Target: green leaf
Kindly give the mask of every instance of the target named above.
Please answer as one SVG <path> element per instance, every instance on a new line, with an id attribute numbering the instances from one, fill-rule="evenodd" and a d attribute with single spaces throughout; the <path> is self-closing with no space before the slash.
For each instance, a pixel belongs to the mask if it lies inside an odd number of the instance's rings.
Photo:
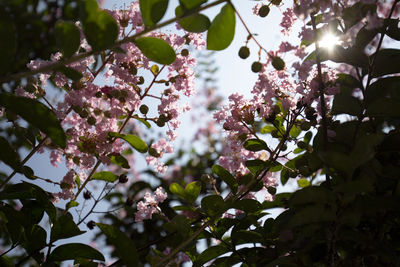
<path id="1" fill-rule="evenodd" d="M 143 53 L 147 58 L 158 63 L 166 65 L 172 64 L 175 61 L 176 57 L 175 51 L 173 49 L 167 42 L 161 39 L 153 37 L 142 37 L 135 40 L 135 44 Z"/>
<path id="2" fill-rule="evenodd" d="M 34 224 L 30 230 L 31 231 L 26 231 L 26 240 L 22 245 L 27 251 L 31 253 L 38 249 L 40 249 L 46 246 L 46 239 L 47 235 L 46 230 L 45 230 L 40 226 L 36 224 L 35 225 Z"/>
<path id="3" fill-rule="evenodd" d="M 259 174 L 265 169 L 268 167 L 268 163 L 262 160 L 247 160 L 245 163 L 246 166 L 251 172 L 252 173 L 257 176 Z"/>
<path id="4" fill-rule="evenodd" d="M 396 76 L 397 77 L 391 77 L 381 78 L 376 81 L 369 86 L 366 90 L 365 95 L 365 100 L 364 100 L 367 106 L 367 107 L 372 103 L 377 100 L 381 98 L 393 98 L 399 100 L 400 100 L 399 90 L 398 89 L 400 86 L 400 77 Z"/>
<path id="5" fill-rule="evenodd" d="M 120 138 L 126 141 L 136 150 L 141 153 L 146 153 L 148 149 L 148 147 L 146 143 L 141 139 L 138 136 L 130 134 L 120 134 L 115 132 L 111 132 L 110 131 L 109 136 Z"/>
<path id="6" fill-rule="evenodd" d="M 233 208 L 241 210 L 247 213 L 257 212 L 261 210 L 262 209 L 262 205 L 256 200 L 252 199 L 242 199 L 235 202 L 234 201 Z"/>
<path id="7" fill-rule="evenodd" d="M 118 180 L 118 176 L 112 173 L 113 172 L 106 171 L 102 171 L 97 173 L 92 176 L 92 180 L 101 180 L 113 183 L 114 182 L 117 180 Z"/>
<path id="8" fill-rule="evenodd" d="M 140 5 L 140 9 L 143 21 L 146 27 L 150 27 L 153 26 L 162 19 L 167 9 L 169 1 L 167 0 L 141 0 L 139 1 Z"/>
<path id="9" fill-rule="evenodd" d="M 118 165 L 119 166 L 123 168 L 128 169 L 130 168 L 130 166 L 128 162 L 125 157 L 118 153 L 114 154 L 113 153 L 110 157 L 111 162 Z"/>
<path id="10" fill-rule="evenodd" d="M 79 206 L 79 203 L 75 201 L 70 201 L 66 204 L 66 208 L 67 210 L 73 207 Z"/>
<path id="11" fill-rule="evenodd" d="M 138 118 L 134 117 L 134 118 L 142 123 L 149 129 L 151 128 L 151 124 L 149 122 L 142 118 Z"/>
<path id="12" fill-rule="evenodd" d="M 50 240 L 53 241 L 61 239 L 69 238 L 75 236 L 85 233 L 85 231 L 81 231 L 77 225 L 75 223 L 69 214 L 59 216 L 56 221 L 53 225 L 51 229 L 51 236 Z"/>
<path id="13" fill-rule="evenodd" d="M 169 188 L 169 189 L 172 193 L 189 202 L 189 203 L 193 203 L 197 198 L 200 193 L 201 189 L 201 182 L 195 181 L 196 182 L 189 183 L 184 189 L 177 183 L 172 183 Z"/>
<path id="14" fill-rule="evenodd" d="M 6 73 L 10 71 L 10 66 L 14 65 L 16 50 L 17 52 L 17 38 L 15 22 L 10 16 L 10 12 L 7 12 L 3 6 L 0 6 L 0 51 L 2 51 L 2 58 L 0 61 L 0 74 Z"/>
<path id="15" fill-rule="evenodd" d="M 385 98 L 378 98 L 378 99 L 371 103 L 367 108 L 366 115 L 372 117 L 396 117 L 396 118 L 400 117 L 400 101 L 397 101 L 393 99 Z"/>
<path id="16" fill-rule="evenodd" d="M 83 77 L 82 73 L 75 70 L 75 69 L 63 66 L 63 67 L 58 68 L 57 71 L 61 72 L 63 74 L 68 78 L 74 81 L 78 81 Z"/>
<path id="17" fill-rule="evenodd" d="M 119 32 L 118 24 L 114 19 L 107 11 L 99 9 L 96 0 L 87 0 L 81 2 L 81 17 L 82 27 L 85 34 L 87 40 L 93 50 L 102 50 L 110 47 L 116 40 L 118 36 Z"/>
<path id="18" fill-rule="evenodd" d="M 202 266 L 209 261 L 217 257 L 230 251 L 228 248 L 222 245 L 215 245 L 217 246 L 212 246 L 203 251 L 197 258 L 196 263 L 195 261 L 194 266 Z"/>
<path id="19" fill-rule="evenodd" d="M 264 126 L 261 130 L 260 129 L 261 134 L 265 134 L 270 133 L 277 128 L 273 127 L 275 126 L 269 125 Z"/>
<path id="20" fill-rule="evenodd" d="M 234 37 L 235 31 L 235 13 L 234 9 L 232 5 L 228 3 L 223 7 L 218 15 L 213 20 L 207 33 L 207 49 L 212 50 L 222 50 L 228 47 L 232 41 Z"/>
<path id="21" fill-rule="evenodd" d="M 297 185 L 298 183 L 299 187 L 303 188 L 309 186 L 310 186 L 310 182 L 305 178 L 300 178 L 302 179 L 297 180 Z"/>
<path id="22" fill-rule="evenodd" d="M 0 156 L 0 160 L 2 161 L 15 170 L 21 170 L 22 164 L 21 164 L 19 155 L 11 146 L 6 139 L 0 136 L 0 149 L 1 151 Z"/>
<path id="23" fill-rule="evenodd" d="M 182 187 L 182 186 L 177 183 L 173 183 L 169 186 L 169 190 L 172 191 L 170 192 L 176 195 L 182 197 L 180 198 L 184 198 L 185 195 L 184 190 Z"/>
<path id="24" fill-rule="evenodd" d="M 72 22 L 68 21 L 58 21 L 56 24 L 54 32 L 57 44 L 61 49 L 60 49 L 65 57 L 69 57 L 73 55 L 78 49 L 80 45 L 80 31 L 78 27 Z"/>
<path id="25" fill-rule="evenodd" d="M 375 57 L 374 66 L 372 74 L 372 77 L 377 77 L 389 74 L 393 74 L 398 73 L 400 72 L 400 50 L 398 49 L 382 49 L 377 52 L 376 58 L 374 54 L 370 56 L 370 60 Z M 365 69 L 364 73 L 368 72 Z M 390 64 L 387 63 L 390 62 Z"/>
<path id="26" fill-rule="evenodd" d="M 296 138 L 301 132 L 301 129 L 294 125 L 290 130 L 290 132 L 289 133 L 292 138 Z"/>
<path id="27" fill-rule="evenodd" d="M 36 100 L 28 98 L 16 96 L 12 94 L 4 93 L 0 95 L 0 105 L 20 116 L 24 119 L 29 123 L 39 129 L 44 133 L 51 139 L 54 144 L 64 149 L 66 145 L 66 136 L 57 118 L 53 112 L 47 107 L 43 104 Z"/>
<path id="28" fill-rule="evenodd" d="M 181 5 L 184 10 L 190 10 L 194 9 L 198 7 L 202 4 L 207 2 L 209 0 L 179 0 L 180 5 Z"/>
<path id="29" fill-rule="evenodd" d="M 341 114 L 347 114 L 355 116 L 358 116 L 362 114 L 362 104 L 360 100 L 350 95 L 344 93 L 340 93 L 336 95 L 335 95 L 333 103 L 332 112 L 334 115 Z"/>
<path id="30" fill-rule="evenodd" d="M 189 32 L 194 32 L 198 33 L 206 31 L 209 27 L 210 27 L 211 23 L 208 17 L 202 14 L 195 14 L 181 19 L 178 21 L 182 28 Z M 182 16 L 184 13 L 181 7 L 179 6 L 175 9 L 175 13 L 177 17 Z"/>
<path id="31" fill-rule="evenodd" d="M 188 202 L 192 203 L 196 200 L 200 193 L 201 189 L 201 182 L 197 181 L 189 183 L 187 186 L 186 186 L 184 191 L 185 193 L 185 198 Z"/>
<path id="32" fill-rule="evenodd" d="M 73 260 L 77 258 L 92 259 L 96 260 L 105 261 L 104 257 L 99 251 L 92 247 L 84 244 L 78 243 L 69 243 L 71 244 L 67 244 L 61 245 L 55 248 L 52 252 L 49 257 L 50 260 L 54 261 L 58 261 Z"/>
<path id="33" fill-rule="evenodd" d="M 248 141 L 247 139 L 243 145 L 244 148 L 250 151 L 258 151 L 265 150 L 270 151 L 270 150 L 265 142 L 266 141 L 264 141 L 260 139 L 249 139 Z"/>
<path id="34" fill-rule="evenodd" d="M 222 197 L 218 195 L 211 195 L 204 197 L 201 201 L 201 206 L 203 210 L 205 210 L 206 213 L 211 216 L 214 216 L 219 214 L 226 210 L 227 207 L 226 206 L 224 201 Z"/>
<path id="35" fill-rule="evenodd" d="M 96 223 L 96 224 L 107 237 L 111 243 L 115 246 L 115 251 L 120 257 L 123 262 L 128 266 L 133 266 L 131 267 L 138 266 L 139 261 L 138 256 L 135 245 L 131 239 L 125 234 L 115 227 L 111 225 Z"/>
<path id="36" fill-rule="evenodd" d="M 235 195 L 238 189 L 238 184 L 234 176 L 232 175 L 225 169 L 222 166 L 218 165 L 213 165 L 212 167 L 212 171 L 222 180 L 227 184 L 233 193 Z"/>

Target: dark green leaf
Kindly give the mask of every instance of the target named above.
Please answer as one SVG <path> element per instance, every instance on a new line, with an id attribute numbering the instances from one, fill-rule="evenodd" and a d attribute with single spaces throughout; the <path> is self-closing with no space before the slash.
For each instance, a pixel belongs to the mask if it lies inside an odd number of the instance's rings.
<path id="1" fill-rule="evenodd" d="M 16 22 L 10 17 L 10 13 L 4 10 L 3 6 L 0 6 L 0 51 L 2 51 L 2 58 L 0 61 L 0 74 L 10 72 L 10 66 L 14 63 L 15 59 L 15 54 L 17 50 L 17 37 L 15 24 Z"/>
<path id="2" fill-rule="evenodd" d="M 169 189 L 172 193 L 189 202 L 189 203 L 193 203 L 197 198 L 200 193 L 201 189 L 201 182 L 195 181 L 196 182 L 189 183 L 184 189 L 177 183 L 172 183 L 169 188 Z"/>
<path id="3" fill-rule="evenodd" d="M 1 152 L 0 155 L 0 160 L 7 164 L 8 165 L 12 168 L 16 170 L 21 170 L 22 165 L 21 164 L 19 155 L 10 145 L 6 139 L 0 136 L 0 148 Z"/>
<path id="4" fill-rule="evenodd" d="M 207 33 L 207 49 L 212 50 L 222 50 L 228 47 L 232 41 L 234 37 L 235 31 L 235 13 L 234 9 L 231 4 L 228 3 L 223 7 L 218 15 L 213 20 Z"/>
<path id="5" fill-rule="evenodd" d="M 247 213 L 257 212 L 261 210 L 262 206 L 257 200 L 251 199 L 242 199 L 235 202 L 234 201 L 233 208 L 241 210 Z"/>
<path id="6" fill-rule="evenodd" d="M 262 171 L 268 167 L 268 163 L 262 160 L 247 160 L 245 163 L 246 167 L 255 175 L 257 175 L 262 172 Z"/>
<path id="7" fill-rule="evenodd" d="M 367 108 L 366 114 L 367 116 L 376 117 L 400 117 L 400 101 L 398 101 L 393 99 L 385 98 L 378 98 L 378 99 L 371 103 Z"/>
<path id="8" fill-rule="evenodd" d="M 217 215 L 220 213 L 221 213 L 227 208 L 224 201 L 222 197 L 218 195 L 211 195 L 204 197 L 201 201 L 201 206 L 203 210 L 205 210 L 208 215 L 213 216 Z"/>
<path id="9" fill-rule="evenodd" d="M 83 76 L 83 74 L 82 73 L 75 70 L 75 69 L 63 66 L 63 67 L 57 69 L 57 71 L 61 72 L 63 74 L 68 78 L 74 81 L 79 81 Z"/>
<path id="10" fill-rule="evenodd" d="M 114 19 L 107 11 L 99 9 L 96 0 L 87 0 L 81 2 L 81 15 L 82 27 L 88 42 L 93 49 L 94 50 L 102 50 L 110 47 L 116 40 L 118 36 L 119 32 L 118 24 Z"/>
<path id="11" fill-rule="evenodd" d="M 265 150 L 270 151 L 267 145 L 264 140 L 258 139 L 248 139 L 250 140 L 246 140 L 243 146 L 246 149 L 250 151 L 258 151 Z"/>
<path id="12" fill-rule="evenodd" d="M 69 57 L 73 55 L 78 49 L 80 45 L 80 31 L 78 27 L 72 22 L 68 21 L 58 21 L 55 27 L 55 36 L 57 44 L 61 49 L 60 49 L 65 57 Z"/>
<path id="13" fill-rule="evenodd" d="M 142 37 L 135 40 L 135 43 L 137 46 L 143 53 L 147 58 L 158 63 L 166 65 L 172 64 L 175 61 L 176 57 L 175 51 L 173 49 L 167 42 L 161 39 L 153 37 Z"/>
<path id="14" fill-rule="evenodd" d="M 112 173 L 113 172 L 106 171 L 102 171 L 93 175 L 92 178 L 94 180 L 101 180 L 113 183 L 114 182 L 117 180 L 118 180 L 118 176 Z"/>
<path id="15" fill-rule="evenodd" d="M 111 162 L 118 165 L 119 166 L 123 168 L 128 169 L 130 168 L 130 166 L 128 162 L 125 157 L 124 158 L 121 154 L 117 153 L 118 154 L 112 154 L 110 157 Z"/>
<path id="16" fill-rule="evenodd" d="M 19 115 L 29 123 L 38 128 L 50 138 L 54 144 L 64 149 L 66 145 L 66 137 L 64 132 L 57 118 L 53 112 L 47 107 L 43 104 L 36 100 L 28 98 L 16 96 L 12 94 L 4 93 L 0 95 L 0 106 L 4 107 L 8 110 L 10 110 Z"/>
<path id="17" fill-rule="evenodd" d="M 111 225 L 96 223 L 96 224 L 107 237 L 114 246 L 115 247 L 115 251 L 121 258 L 124 263 L 128 266 L 138 266 L 138 262 L 139 262 L 135 244 L 133 242 L 128 236 L 115 227 Z"/>
<path id="18" fill-rule="evenodd" d="M 400 72 L 400 50 L 398 49 L 382 49 L 380 50 L 379 50 L 376 56 L 376 58 L 374 54 L 370 56 L 370 61 L 374 56 L 375 58 L 373 72 L 372 73 L 372 77 L 377 77 L 389 74 L 393 74 L 398 73 Z M 392 62 L 389 65 L 388 62 Z"/>
<path id="19" fill-rule="evenodd" d="M 182 28 L 189 32 L 194 32 L 198 33 L 206 31 L 209 27 L 210 27 L 211 23 L 208 17 L 202 14 L 195 14 L 190 16 L 189 16 L 179 20 L 179 24 L 183 27 Z M 180 16 L 184 14 L 181 7 L 179 5 L 175 10 L 175 12 L 176 16 Z"/>
<path id="20" fill-rule="evenodd" d="M 335 95 L 333 103 L 332 112 L 334 114 L 347 114 L 355 116 L 358 116 L 362 114 L 362 105 L 360 100 L 350 95 L 342 93 L 338 93 L 340 94 Z"/>
<path id="21" fill-rule="evenodd" d="M 361 2 L 357 2 L 352 6 L 345 8 L 344 8 L 342 16 L 344 22 L 347 29 L 351 28 L 352 26 L 356 24 L 369 13 L 371 12 L 372 14 L 375 13 L 376 9 L 376 5 L 374 4 L 365 4 Z"/>
<path id="22" fill-rule="evenodd" d="M 47 234 L 45 230 L 40 226 L 36 224 L 37 225 L 33 225 L 30 231 L 26 231 L 26 240 L 22 245 L 27 251 L 31 253 L 38 249 L 40 249 L 46 246 L 46 240 Z"/>
<path id="23" fill-rule="evenodd" d="M 191 10 L 198 7 L 202 4 L 207 2 L 209 0 L 179 0 L 180 4 L 183 8 L 183 9 L 187 10 Z"/>
<path id="24" fill-rule="evenodd" d="M 197 258 L 196 263 L 195 261 L 194 266 L 202 266 L 209 261 L 217 257 L 230 251 L 229 249 L 222 245 L 218 245 L 216 246 L 212 246 L 203 251 Z"/>
<path id="25" fill-rule="evenodd" d="M 92 259 L 96 260 L 105 261 L 104 257 L 99 251 L 92 247 L 84 244 L 78 243 L 69 243 L 71 244 L 67 244 L 61 245 L 55 248 L 51 253 L 49 257 L 50 260 L 54 261 L 58 261 L 73 260 L 77 258 Z"/>
<path id="26" fill-rule="evenodd" d="M 79 235 L 80 235 L 86 232 L 84 231 L 80 231 L 79 227 L 77 226 L 69 214 L 65 214 L 67 215 L 62 215 L 58 217 L 56 221 L 53 225 L 51 229 L 51 241 L 68 238 Z"/>
<path id="27" fill-rule="evenodd" d="M 189 203 L 193 203 L 196 200 L 200 193 L 201 189 L 201 182 L 197 181 L 189 183 L 187 186 L 186 186 L 184 191 L 185 193 L 185 198 Z"/>
<path id="28" fill-rule="evenodd" d="M 367 107 L 372 103 L 377 100 L 381 98 L 385 98 L 386 97 L 395 99 L 400 100 L 400 77 L 396 76 L 398 77 L 391 77 L 381 78 L 374 82 L 366 89 L 365 96 L 365 100 Z"/>
<path id="29" fill-rule="evenodd" d="M 110 132 L 109 135 L 111 136 L 120 138 L 128 142 L 133 148 L 139 152 L 144 153 L 146 153 L 148 149 L 148 147 L 146 143 L 141 139 L 138 136 L 130 134 L 121 134 L 113 132 Z"/>
<path id="30" fill-rule="evenodd" d="M 227 184 L 235 195 L 238 189 L 238 184 L 234 176 L 232 175 L 225 169 L 222 166 L 218 165 L 213 165 L 212 167 L 212 171 L 222 180 Z"/>
<path id="31" fill-rule="evenodd" d="M 140 5 L 140 9 L 143 21 L 146 27 L 154 26 L 155 24 L 161 20 L 165 13 L 167 9 L 169 0 L 141 0 L 139 1 Z"/>

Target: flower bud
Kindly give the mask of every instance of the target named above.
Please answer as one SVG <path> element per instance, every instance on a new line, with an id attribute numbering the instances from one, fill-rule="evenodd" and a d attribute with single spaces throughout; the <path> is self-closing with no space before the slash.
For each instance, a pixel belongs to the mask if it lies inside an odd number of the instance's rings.
<path id="1" fill-rule="evenodd" d="M 259 10 L 258 15 L 261 17 L 265 17 L 269 14 L 270 10 L 270 9 L 267 5 L 263 5 Z"/>
<path id="2" fill-rule="evenodd" d="M 126 174 L 121 174 L 118 178 L 119 183 L 125 184 L 124 183 L 128 182 L 128 179 Z"/>
<path id="3" fill-rule="evenodd" d="M 95 225 L 96 225 L 94 221 L 90 220 L 92 221 L 90 221 L 87 223 L 87 227 L 91 230 L 94 229 Z"/>
<path id="4" fill-rule="evenodd" d="M 85 191 L 83 194 L 84 199 L 88 200 L 89 199 L 91 198 L 91 193 L 89 191 Z"/>
<path id="5" fill-rule="evenodd" d="M 148 106 L 143 104 L 144 105 L 141 105 L 139 109 L 142 114 L 146 115 L 147 114 L 149 110 Z"/>
<path id="6" fill-rule="evenodd" d="M 250 51 L 248 47 L 246 46 L 242 46 L 239 50 L 238 54 L 240 58 L 245 59 L 249 57 L 250 53 Z"/>
<path id="7" fill-rule="evenodd" d="M 285 69 L 285 62 L 279 57 L 272 57 L 272 65 L 276 70 L 280 71 Z"/>
<path id="8" fill-rule="evenodd" d="M 253 62 L 251 66 L 251 70 L 255 73 L 256 73 L 260 72 L 262 68 L 262 64 L 260 62 L 256 61 L 254 62 Z"/>

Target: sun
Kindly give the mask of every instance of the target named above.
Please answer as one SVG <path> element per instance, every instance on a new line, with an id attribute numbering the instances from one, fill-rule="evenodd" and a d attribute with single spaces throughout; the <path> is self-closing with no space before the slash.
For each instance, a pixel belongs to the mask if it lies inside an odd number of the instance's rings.
<path id="1" fill-rule="evenodd" d="M 339 44 L 339 37 L 331 33 L 326 33 L 319 41 L 319 43 L 320 47 L 324 47 L 328 49 L 329 50 L 333 49 L 334 46 L 338 44 Z"/>

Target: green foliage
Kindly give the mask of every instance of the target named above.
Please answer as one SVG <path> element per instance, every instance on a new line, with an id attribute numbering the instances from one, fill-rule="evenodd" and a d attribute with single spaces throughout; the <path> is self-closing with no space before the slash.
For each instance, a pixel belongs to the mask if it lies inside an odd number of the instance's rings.
<path id="1" fill-rule="evenodd" d="M 148 147 L 146 143 L 141 139 L 138 136 L 130 134 L 121 134 L 113 132 L 110 132 L 108 136 L 120 138 L 124 140 L 130 144 L 134 149 L 141 153 L 145 153 L 148 151 Z"/>
<path id="2" fill-rule="evenodd" d="M 222 166 L 218 165 L 213 165 L 212 167 L 212 171 L 222 180 L 227 184 L 233 193 L 234 194 L 236 194 L 238 189 L 238 184 L 236 180 L 233 175 L 232 175 L 225 169 Z"/>
<path id="3" fill-rule="evenodd" d="M 234 9 L 231 4 L 227 4 L 223 7 L 222 7 L 219 13 L 213 20 L 207 33 L 207 49 L 212 50 L 222 50 L 228 47 L 232 41 L 235 33 L 235 13 Z"/>
<path id="4" fill-rule="evenodd" d="M 73 220 L 72 216 L 70 214 L 66 214 L 58 217 L 56 221 L 54 222 L 52 227 L 51 229 L 51 233 L 50 240 L 52 241 L 56 241 L 56 240 L 68 238 L 83 234 L 86 231 L 81 231 L 78 227 Z"/>
<path id="5" fill-rule="evenodd" d="M 0 95 L 0 106 L 2 106 L 8 110 L 13 112 L 21 117 L 31 124 L 38 128 L 50 138 L 54 144 L 64 149 L 66 145 L 66 137 L 64 131 L 61 126 L 60 123 L 55 115 L 48 107 L 36 100 L 28 98 L 16 96 L 12 94 L 4 93 Z"/>
<path id="6" fill-rule="evenodd" d="M 167 65 L 171 64 L 175 61 L 176 57 L 175 51 L 172 48 L 166 41 L 153 37 L 142 37 L 135 40 L 135 43 L 142 52 L 147 57 L 151 60 L 161 64 Z"/>
<path id="7" fill-rule="evenodd" d="M 147 28 L 153 26 L 162 19 L 167 9 L 169 1 L 167 0 L 140 0 L 140 9 L 142 16 L 143 21 Z"/>
<path id="8" fill-rule="evenodd" d="M 71 260 L 80 258 L 87 259 L 91 259 L 103 261 L 105 260 L 103 255 L 97 250 L 90 246 L 84 244 L 78 243 L 71 243 L 67 244 L 61 245 L 55 248 L 51 253 L 49 257 L 49 260 L 56 261 L 60 261 Z"/>
<path id="9" fill-rule="evenodd" d="M 0 138 L 0 148 L 2 152 L 1 154 L 0 152 L 0 160 L 7 164 L 8 165 L 12 168 L 16 170 L 20 170 L 22 166 L 21 165 L 19 154 L 14 150 L 5 138 L 1 137 Z"/>
<path id="10" fill-rule="evenodd" d="M 84 33 L 88 42 L 94 50 L 102 50 L 110 47 L 116 40 L 118 36 L 119 30 L 117 23 L 114 19 L 107 11 L 99 9 L 96 0 L 90 0 L 81 2 L 80 11 L 80 17 Z"/>
<path id="11" fill-rule="evenodd" d="M 179 20 L 179 23 L 186 31 L 199 33 L 205 31 L 210 27 L 211 23 L 208 17 L 202 14 L 194 14 Z M 182 16 L 184 13 L 181 6 L 179 6 L 175 9 L 175 13 L 177 17 Z"/>
<path id="12" fill-rule="evenodd" d="M 199 182 L 192 182 L 187 185 L 184 189 L 177 183 L 173 183 L 169 186 L 169 190 L 174 194 L 185 200 L 190 203 L 192 203 L 196 200 L 200 193 L 201 189 L 201 183 Z"/>
<path id="13" fill-rule="evenodd" d="M 97 223 L 96 225 L 100 228 L 103 234 L 105 234 L 110 241 L 114 246 L 118 254 L 126 265 L 134 267 L 134 266 L 138 266 L 138 257 L 135 245 L 133 241 L 127 236 L 114 226 L 105 224 Z"/>
<path id="14" fill-rule="evenodd" d="M 102 171 L 93 175 L 92 178 L 94 180 L 101 180 L 112 183 L 118 180 L 118 176 L 112 173 L 113 172 L 106 171 Z"/>
<path id="15" fill-rule="evenodd" d="M 56 24 L 55 29 L 55 35 L 58 46 L 60 46 L 64 57 L 69 57 L 73 55 L 78 49 L 80 45 L 80 31 L 78 27 L 73 23 L 68 21 L 60 21 Z"/>

